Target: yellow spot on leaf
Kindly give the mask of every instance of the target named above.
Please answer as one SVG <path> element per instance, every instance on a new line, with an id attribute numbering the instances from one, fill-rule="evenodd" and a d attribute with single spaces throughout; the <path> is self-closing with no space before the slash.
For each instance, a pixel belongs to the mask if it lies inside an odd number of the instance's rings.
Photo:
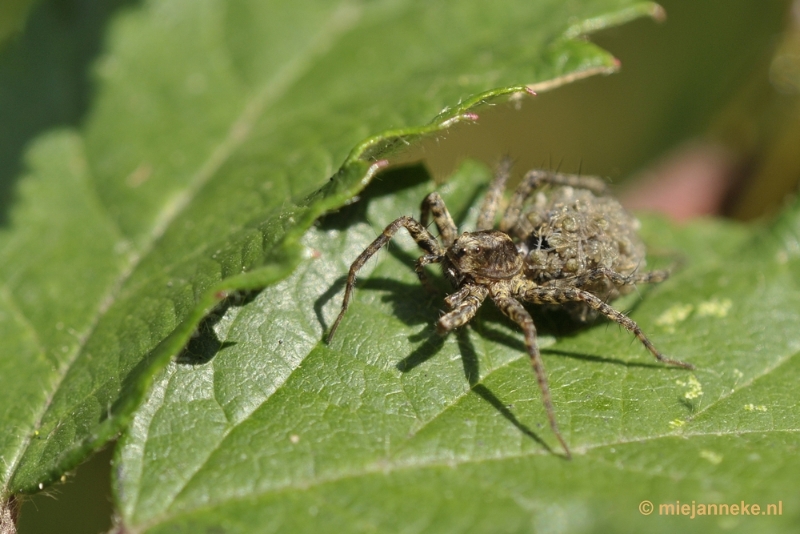
<path id="1" fill-rule="evenodd" d="M 721 318 L 727 316 L 728 313 L 732 306 L 732 301 L 729 299 L 725 299 L 719 300 L 715 298 L 710 300 L 702 302 L 697 306 L 697 315 L 701 317 L 714 317 Z"/>
<path id="2" fill-rule="evenodd" d="M 691 304 L 675 304 L 662 313 L 656 320 L 656 324 L 665 328 L 669 333 L 675 332 L 675 325 L 686 320 L 695 307 Z"/>
<path id="3" fill-rule="evenodd" d="M 717 465 L 722 462 L 723 457 L 721 454 L 708 450 L 701 450 L 699 456 L 709 461 L 712 465 Z"/>
<path id="4" fill-rule="evenodd" d="M 703 395 L 702 386 L 701 384 L 693 374 L 687 381 L 676 380 L 676 384 L 680 386 L 684 386 L 690 388 L 684 395 L 685 398 L 690 400 L 695 399 Z"/>

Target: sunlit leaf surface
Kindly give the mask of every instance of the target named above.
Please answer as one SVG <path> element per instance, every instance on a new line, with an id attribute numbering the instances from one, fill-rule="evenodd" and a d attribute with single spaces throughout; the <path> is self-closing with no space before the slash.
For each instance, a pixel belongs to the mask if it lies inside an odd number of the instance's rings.
<path id="1" fill-rule="evenodd" d="M 657 219 L 646 219 L 644 236 L 663 256 L 685 255 L 685 266 L 669 281 L 614 304 L 628 310 L 663 351 L 697 365 L 696 372 L 661 366 L 624 330 L 603 321 L 584 329 L 569 325 L 566 315 L 539 312 L 536 316 L 558 419 L 576 457 L 567 462 L 549 428 L 519 330 L 488 303 L 468 328 L 442 339 L 432 329 L 444 301 L 421 288 L 412 269 L 419 250 L 405 234 L 365 266 L 352 306 L 330 346 L 321 339 L 338 312 L 344 275 L 350 263 L 395 216 L 417 213 L 419 202 L 433 187 L 418 168 L 382 174 L 360 202 L 322 220 L 304 238 L 308 259 L 287 279 L 259 293 L 244 297 L 210 318 L 137 415 L 118 456 L 117 492 L 128 524 L 152 532 L 191 532 L 214 526 L 229 532 L 511 532 L 549 530 L 572 532 L 672 532 L 678 527 L 695 533 L 722 526 L 790 533 L 797 518 L 797 399 L 793 388 L 799 376 L 797 323 L 800 315 L 796 208 L 768 230 L 702 221 L 679 229 Z M 782 505 L 781 517 L 724 516 L 694 519 L 659 516 L 658 505 L 687 502 Z M 460 221 L 475 221 L 473 205 L 488 177 L 470 165 L 439 190 Z M 656 506 L 653 516 L 642 515 L 637 507 L 646 499 Z"/>

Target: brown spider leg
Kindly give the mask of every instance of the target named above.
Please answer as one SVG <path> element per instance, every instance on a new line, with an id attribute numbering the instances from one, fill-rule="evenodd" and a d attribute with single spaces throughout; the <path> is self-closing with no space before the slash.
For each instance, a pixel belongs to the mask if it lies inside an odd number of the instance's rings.
<path id="1" fill-rule="evenodd" d="M 660 353 L 645 335 L 637 323 L 624 314 L 615 309 L 593 294 L 577 288 L 545 287 L 530 287 L 523 291 L 521 296 L 528 302 L 541 304 L 545 303 L 554 304 L 563 304 L 569 302 L 583 302 L 593 309 L 619 324 L 637 337 L 656 359 L 661 362 L 689 369 L 695 369 L 692 364 L 669 358 Z"/>
<path id="2" fill-rule="evenodd" d="M 533 370 L 536 376 L 538 385 L 542 395 L 542 399 L 551 428 L 566 453 L 567 458 L 571 458 L 571 452 L 559 430 L 557 422 L 546 375 L 538 346 L 536 329 L 532 318 L 519 301 L 509 296 L 493 296 L 492 297 L 496 305 L 503 313 L 520 326 L 524 333 L 526 345 Z"/>
<path id="3" fill-rule="evenodd" d="M 458 229 L 451 216 L 441 196 L 436 192 L 432 192 L 422 201 L 421 210 L 420 222 L 423 227 L 427 227 L 431 214 L 439 231 L 442 242 L 445 248 L 452 246 L 458 236 Z"/>
<path id="4" fill-rule="evenodd" d="M 608 193 L 607 187 L 604 181 L 596 177 L 555 173 L 539 170 L 532 170 L 527 173 L 515 191 L 500 223 L 499 231 L 507 232 L 517 223 L 525 201 L 530 197 L 531 193 L 543 185 L 554 185 L 569 186 L 582 189 L 586 189 L 600 195 Z"/>
<path id="5" fill-rule="evenodd" d="M 439 318 L 437 325 L 437 331 L 441 336 L 469 322 L 475 315 L 488 294 L 488 289 L 482 286 L 468 285 L 446 299 L 449 304 L 454 304 L 453 310 Z"/>
<path id="6" fill-rule="evenodd" d="M 458 307 L 469 294 L 473 290 L 473 286 L 468 285 L 464 285 L 457 291 L 445 297 L 445 303 L 447 304 L 448 308 L 452 310 Z"/>
<path id="7" fill-rule="evenodd" d="M 356 279 L 356 274 L 368 260 L 372 256 L 381 248 L 386 245 L 400 228 L 406 228 L 417 244 L 431 256 L 442 256 L 444 252 L 436 240 L 421 223 L 408 216 L 403 216 L 390 223 L 383 231 L 381 235 L 372 242 L 358 257 L 351 266 L 349 271 L 341 310 L 328 335 L 327 342 L 331 341 L 350 303 Z"/>
<path id="8" fill-rule="evenodd" d="M 476 231 L 489 230 L 494 228 L 496 213 L 503 195 L 510 173 L 512 161 L 508 156 L 499 163 L 495 176 L 486 193 L 479 212 L 479 217 L 476 226 Z"/>
<path id="9" fill-rule="evenodd" d="M 547 287 L 582 287 L 605 278 L 617 286 L 632 285 L 646 283 L 657 283 L 662 282 L 670 276 L 671 271 L 667 269 L 651 271 L 643 273 L 635 273 L 628 275 L 624 275 L 610 269 L 600 267 L 580 274 L 559 279 L 554 279 L 541 284 Z"/>
<path id="10" fill-rule="evenodd" d="M 667 280 L 672 273 L 672 269 L 661 269 L 640 273 L 633 273 L 627 277 L 630 283 L 636 284 L 655 283 L 659 283 Z"/>
<path id="11" fill-rule="evenodd" d="M 439 263 L 443 260 L 443 255 L 429 254 L 419 258 L 415 264 L 415 270 L 421 283 L 428 292 L 437 293 L 437 289 L 431 283 L 424 268 L 426 265 L 434 263 Z"/>

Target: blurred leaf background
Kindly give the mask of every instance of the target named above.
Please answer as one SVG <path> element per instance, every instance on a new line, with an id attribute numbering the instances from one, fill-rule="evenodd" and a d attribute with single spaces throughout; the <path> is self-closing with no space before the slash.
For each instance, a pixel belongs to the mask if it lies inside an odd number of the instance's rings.
<path id="1" fill-rule="evenodd" d="M 406 160 L 424 158 L 438 180 L 444 180 L 465 156 L 480 158 L 491 164 L 503 153 L 514 156 L 518 169 L 541 166 L 608 176 L 617 184 L 637 175 L 645 183 L 659 168 L 688 154 L 712 154 L 713 171 L 725 175 L 718 211 L 747 220 L 774 213 L 796 188 L 800 166 L 797 148 L 800 135 L 797 92 L 800 82 L 797 6 L 786 2 L 676 0 L 662 3 L 668 18 L 663 24 L 642 19 L 592 35 L 592 41 L 612 52 L 623 64 L 620 74 L 591 78 L 544 93 L 517 110 L 512 102 L 482 114 L 478 125 L 457 125 L 444 136 L 410 149 Z M 93 90 L 91 68 L 103 48 L 107 25 L 121 9 L 138 9 L 137 1 L 95 3 L 63 0 L 34 4 L 10 1 L 0 7 L 0 35 L 4 73 L 0 95 L 0 223 L 14 200 L 15 183 L 22 173 L 24 148 L 37 136 L 61 125 L 79 126 L 91 109 Z M 110 526 L 109 454 L 105 451 L 77 470 L 75 478 L 51 491 L 62 496 L 57 501 L 40 494 L 24 504 L 20 532 L 50 532 L 74 524 L 76 533 L 98 531 Z M 18 101 L 7 95 L 25 95 Z"/>

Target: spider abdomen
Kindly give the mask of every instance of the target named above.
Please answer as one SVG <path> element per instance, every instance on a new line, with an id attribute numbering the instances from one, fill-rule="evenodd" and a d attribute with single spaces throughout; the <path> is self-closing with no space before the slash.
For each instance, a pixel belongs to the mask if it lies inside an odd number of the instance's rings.
<path id="1" fill-rule="evenodd" d="M 609 269 L 626 276 L 645 266 L 645 247 L 637 233 L 639 222 L 626 211 L 617 200 L 609 196 L 597 196 L 589 190 L 562 186 L 537 195 L 537 200 L 529 205 L 520 222 L 512 231 L 524 242 L 527 250 L 524 267 L 526 276 L 534 280 L 543 281 L 569 277 L 598 268 Z"/>

